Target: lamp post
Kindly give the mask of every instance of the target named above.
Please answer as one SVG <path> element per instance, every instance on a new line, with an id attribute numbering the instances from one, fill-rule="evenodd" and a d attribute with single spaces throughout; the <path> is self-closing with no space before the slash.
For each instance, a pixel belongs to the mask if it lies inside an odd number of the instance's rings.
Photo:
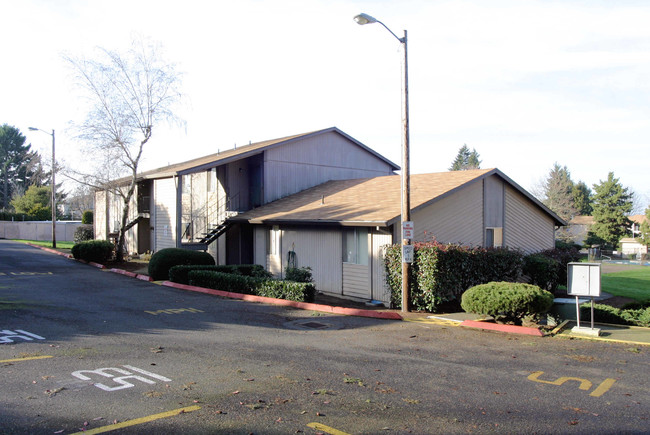
<path id="1" fill-rule="evenodd" d="M 408 80 L 408 66 L 407 31 L 404 29 L 404 35 L 401 39 L 382 22 L 364 13 L 354 16 L 354 20 L 360 25 L 379 23 L 399 41 L 403 45 L 404 53 L 404 66 L 403 89 L 403 117 L 402 160 L 401 183 L 401 214 L 402 236 L 402 312 L 408 312 L 410 307 L 410 263 L 406 261 L 405 251 L 412 249 L 410 245 L 410 238 L 404 236 L 404 222 L 410 222 L 410 169 L 409 144 L 410 140 L 409 133 L 409 103 Z"/>
<path id="2" fill-rule="evenodd" d="M 35 127 L 29 127 L 29 130 L 34 131 L 40 131 L 47 134 L 52 136 L 52 159 L 51 182 L 51 198 L 52 220 L 51 233 L 52 243 L 52 247 L 56 249 L 56 203 L 55 190 L 56 192 L 55 175 L 56 170 L 55 161 L 55 131 L 56 130 L 52 129 L 52 134 L 46 131 Z"/>

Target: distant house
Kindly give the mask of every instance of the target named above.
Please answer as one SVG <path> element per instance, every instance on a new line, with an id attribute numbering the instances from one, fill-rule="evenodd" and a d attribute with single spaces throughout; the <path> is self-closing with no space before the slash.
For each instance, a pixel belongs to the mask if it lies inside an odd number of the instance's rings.
<path id="1" fill-rule="evenodd" d="M 141 173 L 138 177 L 136 193 L 131 203 L 126 244 L 127 253 L 140 253 L 172 247 L 207 250 L 222 264 L 253 262 L 253 236 L 251 228 L 232 224 L 227 218 L 330 180 L 362 178 L 393 174 L 399 167 L 360 142 L 332 126 L 328 129 L 250 144 L 196 159 Z M 95 192 L 95 237 L 102 240 L 114 237 L 120 226 L 122 203 L 118 196 L 107 189 Z"/>
<path id="2" fill-rule="evenodd" d="M 230 218 L 230 222 L 253 233 L 253 262 L 263 265 L 274 274 L 280 275 L 291 257 L 298 267 L 311 267 L 317 290 L 335 295 L 366 300 L 390 301 L 390 294 L 384 282 L 383 246 L 399 242 L 401 238 L 400 219 L 400 176 L 393 175 L 360 179 L 330 181 Z M 518 248 L 525 252 L 534 252 L 554 247 L 556 228 L 567 224 L 526 191 L 497 169 L 486 169 L 411 175 L 411 218 L 415 226 L 415 240 L 424 241 L 434 238 L 438 241 L 474 246 Z"/>

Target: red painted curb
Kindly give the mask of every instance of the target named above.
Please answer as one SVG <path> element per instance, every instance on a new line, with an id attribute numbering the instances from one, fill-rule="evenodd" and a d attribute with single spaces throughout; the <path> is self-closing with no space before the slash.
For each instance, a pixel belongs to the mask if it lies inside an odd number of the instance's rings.
<path id="1" fill-rule="evenodd" d="M 33 247 L 52 253 L 69 258 L 73 258 L 72 254 L 67 254 L 56 250 L 54 249 L 41 246 L 30 243 L 25 243 L 29 246 Z"/>
<path id="2" fill-rule="evenodd" d="M 365 317 L 392 320 L 402 320 L 402 317 L 397 313 L 339 307 L 303 302 L 299 302 L 260 296 L 243 294 L 199 287 L 176 283 L 169 281 L 163 281 L 162 285 L 184 290 L 197 292 L 234 299 L 238 299 L 247 301 L 287 306 L 297 308 L 345 315 Z"/>
<path id="3" fill-rule="evenodd" d="M 461 326 L 482 329 L 487 330 L 491 330 L 501 332 L 520 334 L 536 336 L 544 336 L 543 332 L 536 328 L 527 327 L 512 325 L 506 325 L 480 321 L 466 320 L 461 323 L 460 327 Z"/>
<path id="4" fill-rule="evenodd" d="M 121 269 L 115 268 L 113 268 L 108 271 L 131 277 L 137 277 L 137 274 Z"/>
<path id="5" fill-rule="evenodd" d="M 105 269 L 106 267 L 102 264 L 97 263 L 93 262 L 88 262 L 89 265 L 96 267 L 100 269 Z"/>
<path id="6" fill-rule="evenodd" d="M 142 274 L 138 274 L 137 273 L 136 278 L 141 280 L 150 282 L 154 280 L 150 277 L 150 276 Z"/>

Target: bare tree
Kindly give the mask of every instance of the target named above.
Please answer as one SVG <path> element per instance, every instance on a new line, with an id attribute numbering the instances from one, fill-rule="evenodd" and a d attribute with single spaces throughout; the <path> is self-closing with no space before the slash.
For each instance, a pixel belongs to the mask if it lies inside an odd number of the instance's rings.
<path id="1" fill-rule="evenodd" d="M 125 237 L 125 228 L 128 222 L 130 202 L 135 192 L 138 169 L 145 146 L 151 138 L 155 127 L 164 122 L 179 121 L 172 111 L 180 101 L 180 73 L 176 71 L 175 65 L 164 61 L 160 54 L 160 46 L 138 39 L 125 54 L 100 48 L 94 59 L 65 57 L 76 73 L 75 82 L 83 90 L 88 102 L 88 111 L 85 121 L 75 125 L 79 138 L 93 147 L 96 166 L 92 174 L 84 173 L 81 177 L 85 183 L 101 187 L 120 197 L 123 202 L 119 233 L 116 250 L 116 260 L 121 261 L 124 255 Z M 116 182 L 117 176 L 125 177 Z"/>

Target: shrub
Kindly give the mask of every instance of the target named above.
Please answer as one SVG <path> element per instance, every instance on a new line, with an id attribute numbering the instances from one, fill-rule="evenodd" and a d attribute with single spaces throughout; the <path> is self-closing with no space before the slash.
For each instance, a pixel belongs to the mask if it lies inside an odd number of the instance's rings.
<path id="1" fill-rule="evenodd" d="M 193 270 L 204 270 L 249 276 L 257 278 L 270 278 L 273 276 L 260 265 L 254 264 L 250 265 L 177 265 L 170 268 L 169 273 L 169 280 L 173 282 L 184 284 L 189 284 L 189 272 Z"/>
<path id="2" fill-rule="evenodd" d="M 310 267 L 293 267 L 287 266 L 285 269 L 285 280 L 303 283 L 309 283 L 313 282 L 312 272 Z"/>
<path id="3" fill-rule="evenodd" d="M 83 212 L 82 217 L 82 224 L 86 224 L 91 225 L 93 224 L 94 216 L 93 211 L 91 210 L 87 210 Z"/>
<path id="4" fill-rule="evenodd" d="M 411 300 L 413 309 L 433 312 L 444 303 L 459 300 L 463 292 L 472 286 L 493 281 L 517 281 L 521 275 L 523 255 L 518 251 L 502 248 L 472 248 L 454 244 L 441 244 L 436 242 L 414 243 L 415 257 L 411 269 Z M 401 307 L 401 244 L 386 246 L 384 257 L 387 284 L 391 290 L 391 304 L 395 307 Z"/>
<path id="5" fill-rule="evenodd" d="M 81 225 L 75 230 L 74 234 L 73 239 L 75 243 L 79 243 L 85 241 L 94 239 L 94 231 L 92 225 Z"/>
<path id="6" fill-rule="evenodd" d="M 644 327 L 650 327 L 650 303 L 646 302 L 630 304 L 631 308 L 627 306 L 622 309 L 602 304 L 594 304 L 594 320 L 603 323 L 610 323 L 626 325 L 632 325 Z M 580 305 L 581 319 L 590 319 L 591 311 L 591 304 L 587 303 Z"/>
<path id="7" fill-rule="evenodd" d="M 108 261 L 113 255 L 114 246 L 111 242 L 103 240 L 90 240 L 74 244 L 71 250 L 72 254 L 75 259 L 79 259 L 91 262 L 104 263 Z"/>
<path id="8" fill-rule="evenodd" d="M 553 295 L 549 292 L 541 289 L 537 286 L 523 283 L 492 282 L 471 287 L 463 294 L 461 305 L 464 310 L 468 312 L 492 316 L 498 323 L 509 323 L 520 324 L 524 318 L 536 317 L 549 310 L 553 303 Z"/>
<path id="9" fill-rule="evenodd" d="M 567 281 L 568 269 L 567 265 L 571 262 L 576 262 L 580 260 L 579 250 L 574 247 L 570 247 L 568 248 L 558 248 L 541 251 L 541 254 L 558 262 L 558 276 L 557 285 L 550 289 L 552 291 L 556 291 L 558 285 L 567 286 Z"/>
<path id="10" fill-rule="evenodd" d="M 180 265 L 215 265 L 214 258 L 207 252 L 187 250 L 180 248 L 165 248 L 153 254 L 149 262 L 148 269 L 148 273 L 151 278 L 155 280 L 165 280 L 169 279 L 169 271 L 173 266 Z"/>
<path id="11" fill-rule="evenodd" d="M 201 287 L 247 294 L 251 294 L 268 297 L 285 299 L 302 302 L 312 302 L 315 295 L 315 289 L 312 283 L 299 283 L 295 282 L 270 279 L 257 278 L 249 276 L 206 270 L 192 270 L 188 272 L 190 284 Z"/>
<path id="12" fill-rule="evenodd" d="M 557 288 L 560 269 L 560 263 L 552 258 L 546 256 L 540 253 L 537 253 L 524 256 L 523 274 L 529 277 L 529 283 L 546 290 L 551 290 Z"/>

